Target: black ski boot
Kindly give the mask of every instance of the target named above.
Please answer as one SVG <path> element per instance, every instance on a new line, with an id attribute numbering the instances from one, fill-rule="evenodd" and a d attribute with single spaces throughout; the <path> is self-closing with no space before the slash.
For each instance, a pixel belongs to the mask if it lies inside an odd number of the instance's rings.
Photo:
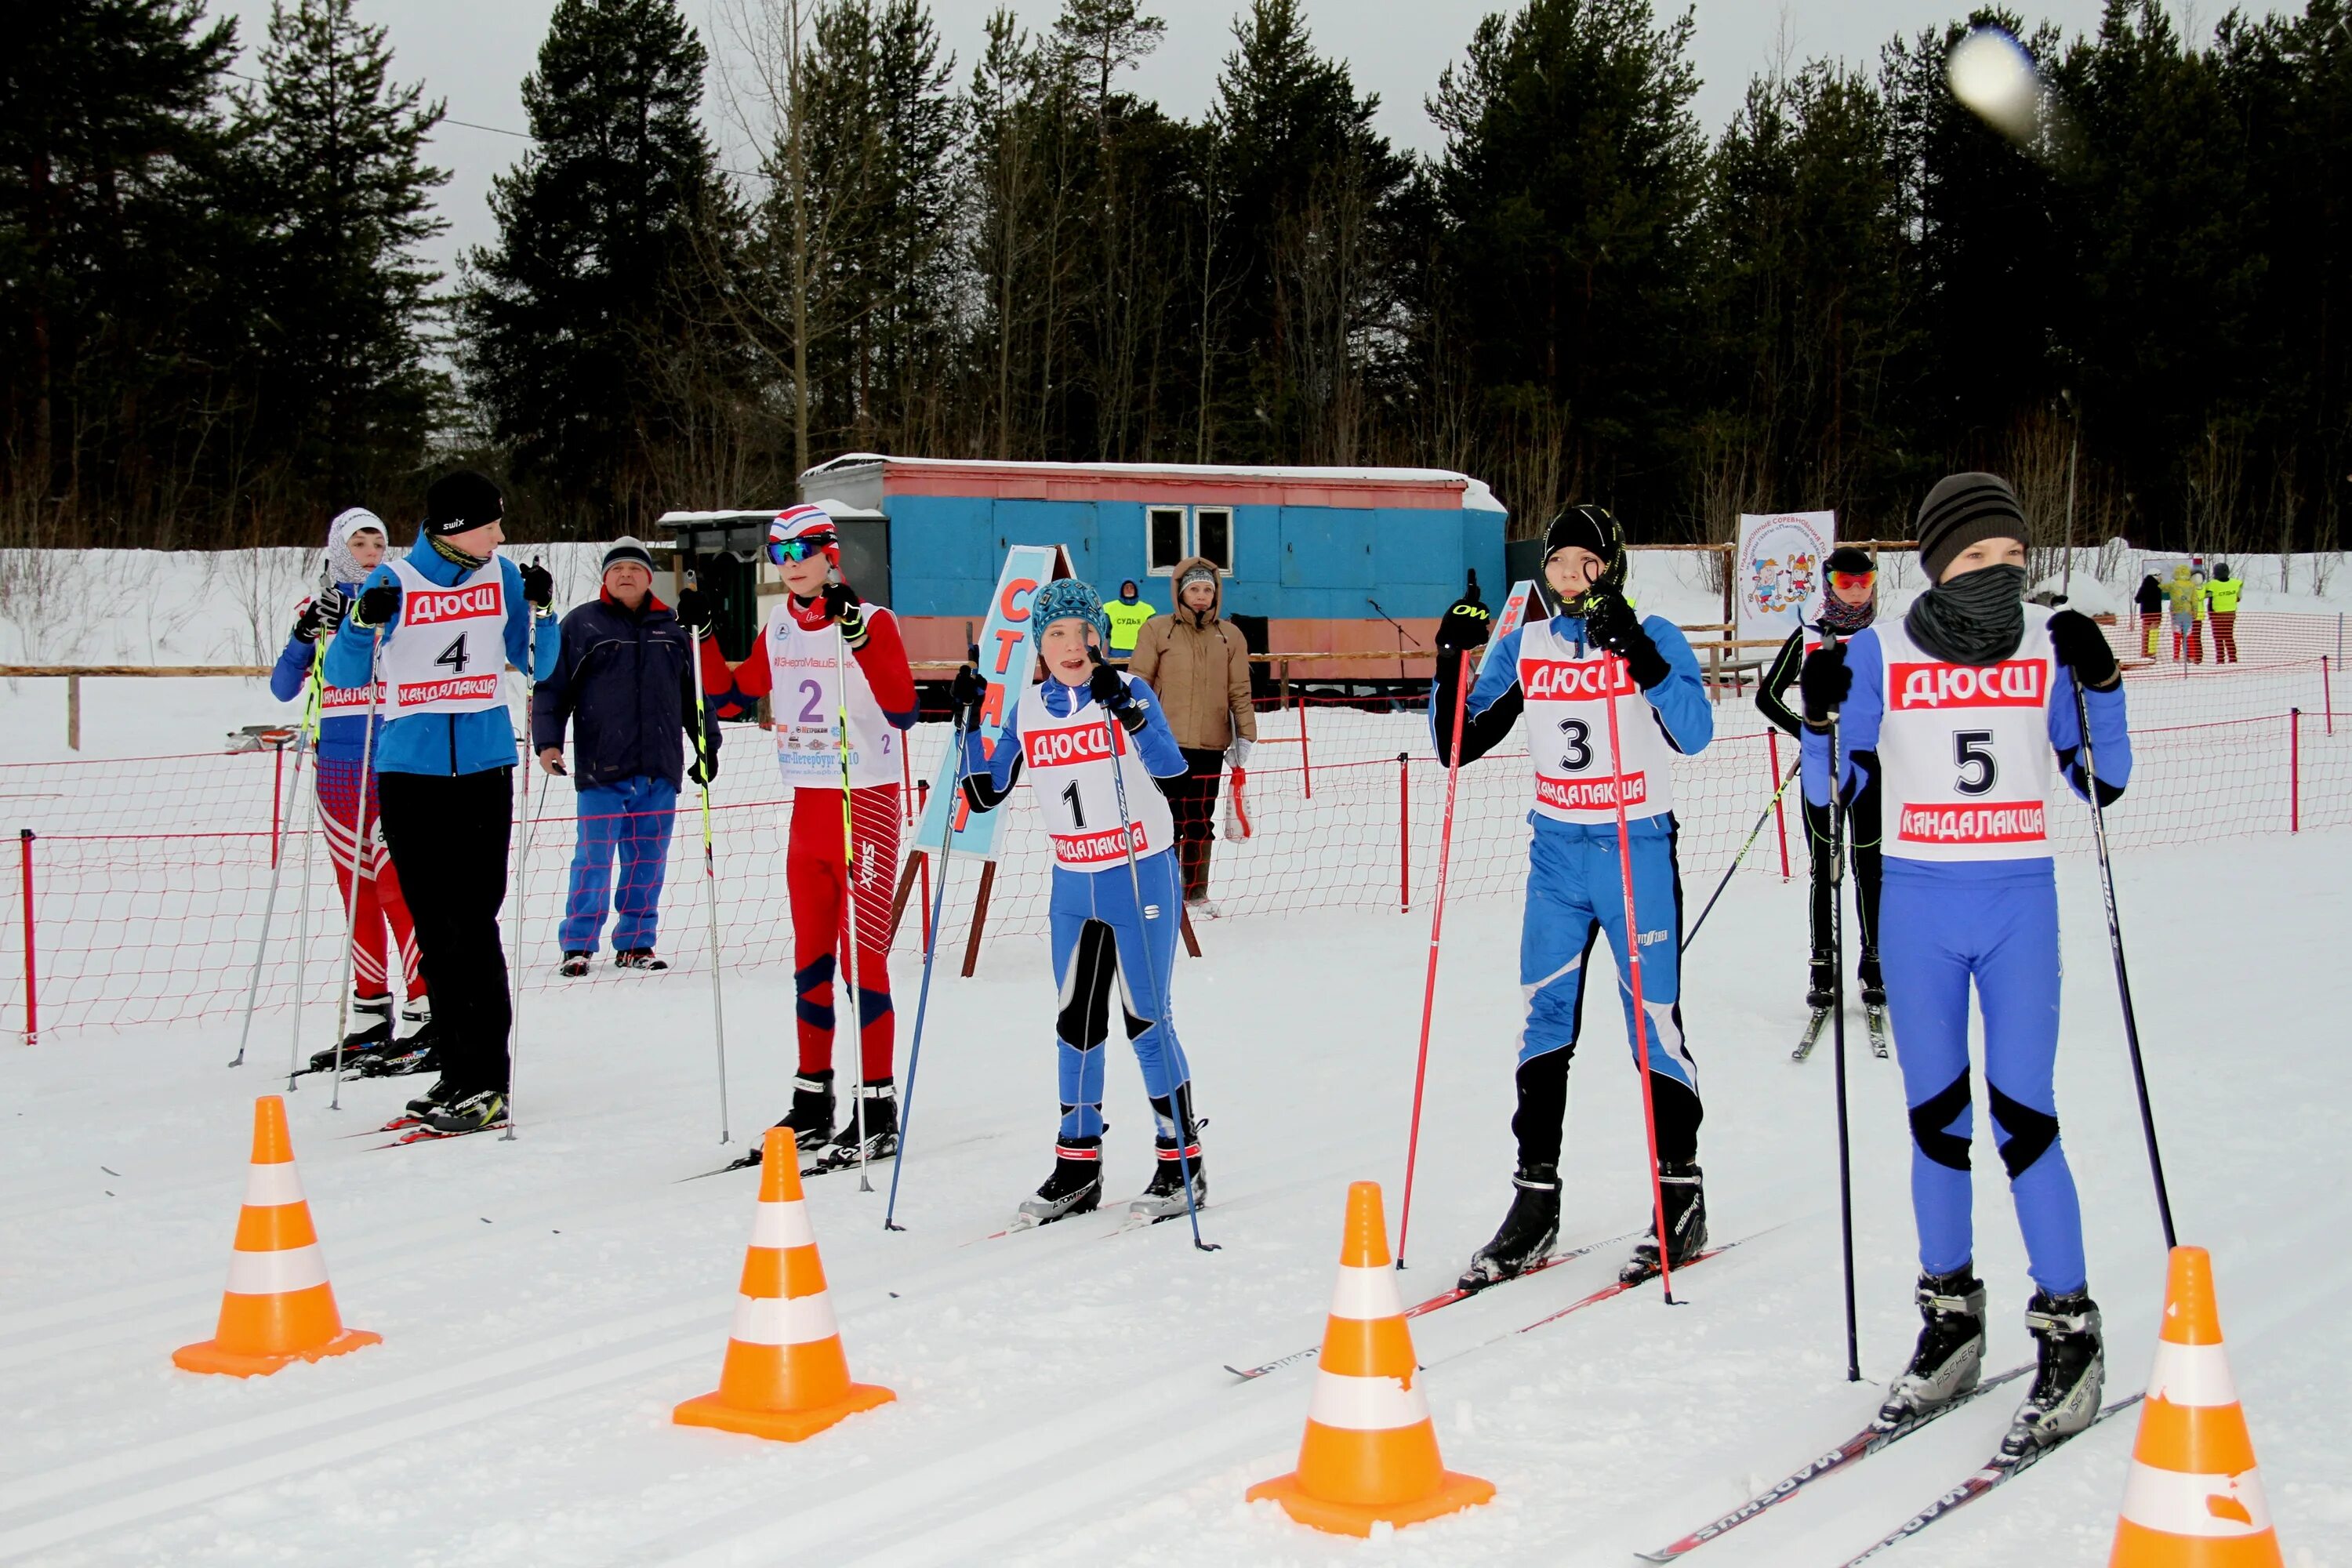
<path id="1" fill-rule="evenodd" d="M 1156 1222 L 1183 1215 L 1206 1203 L 1206 1187 L 1199 1131 L 1203 1123 L 1193 1116 L 1190 1083 L 1178 1088 L 1173 1110 L 1166 1097 L 1153 1097 L 1150 1101 L 1156 1124 L 1154 1174 L 1144 1192 L 1129 1203 L 1129 1219 Z M 1187 1201 L 1185 1173 L 1189 1172 L 1192 1196 Z M 1180 1155 L 1179 1133 L 1180 1117 L 1182 1141 Z"/>
<path id="2" fill-rule="evenodd" d="M 591 954 L 582 952 L 566 952 L 559 964 L 558 973 L 561 977 L 576 978 L 585 976 L 589 970 Z"/>
<path id="3" fill-rule="evenodd" d="M 339 1062 L 345 1072 L 364 1072 L 369 1059 L 386 1051 L 393 1044 L 392 998 L 388 994 L 380 997 L 352 999 L 351 1018 L 356 1027 L 343 1038 L 340 1049 L 332 1047 L 314 1053 L 308 1070 L 314 1072 L 335 1072 Z"/>
<path id="4" fill-rule="evenodd" d="M 1877 1425 L 1890 1430 L 1975 1388 L 1980 1380 L 1985 1343 L 1985 1289 L 1968 1266 L 1941 1276 L 1921 1275 L 1916 1290 L 1923 1325 L 1911 1363 L 1889 1388 L 1877 1416 Z"/>
<path id="5" fill-rule="evenodd" d="M 2084 1290 L 2056 1298 L 2038 1289 L 2029 1302 L 2024 1321 L 2038 1343 L 2037 1378 L 2000 1446 L 2003 1460 L 2013 1463 L 2036 1448 L 2051 1446 L 2085 1428 L 2097 1413 L 2105 1384 L 2101 1313 Z"/>
<path id="6" fill-rule="evenodd" d="M 1809 986 L 1806 997 L 1807 1006 L 1816 1009 L 1827 1009 L 1835 1005 L 1836 966 L 1833 957 L 1829 952 L 1815 950 L 1809 963 Z"/>
<path id="7" fill-rule="evenodd" d="M 898 1147 L 898 1125 L 894 1080 L 883 1078 L 852 1089 L 856 1098 L 850 1114 L 820 1155 L 820 1163 L 829 1169 L 838 1169 L 894 1156 Z M 863 1145 L 857 1105 L 863 1104 Z"/>
<path id="8" fill-rule="evenodd" d="M 438 1023 L 430 1016 L 429 1008 L 421 999 L 405 1010 L 404 1016 L 421 1019 L 420 1025 L 413 1033 L 394 1042 L 362 1065 L 365 1077 L 401 1076 L 438 1069 L 439 1064 L 436 1050 L 440 1036 Z"/>
<path id="9" fill-rule="evenodd" d="M 1021 1203 L 1014 1223 L 1015 1229 L 1045 1225 L 1073 1215 L 1089 1212 L 1097 1207 L 1101 1195 L 1100 1136 L 1062 1139 L 1056 1145 L 1055 1169 L 1034 1196 Z"/>
<path id="10" fill-rule="evenodd" d="M 1874 947 L 1867 947 L 1863 950 L 1858 962 L 1858 976 L 1864 1005 L 1872 1008 L 1884 1008 L 1886 1004 L 1886 994 L 1877 950 Z"/>
<path id="11" fill-rule="evenodd" d="M 436 1112 L 444 1110 L 462 1097 L 459 1088 L 446 1077 L 437 1079 L 423 1095 L 407 1102 L 406 1109 L 410 1114 L 428 1120 Z"/>
<path id="12" fill-rule="evenodd" d="M 834 1071 L 828 1068 L 796 1076 L 793 1081 L 793 1100 L 788 1114 L 774 1125 L 793 1131 L 796 1147 L 806 1150 L 821 1148 L 831 1140 L 835 1112 Z M 761 1152 L 756 1145 L 751 1152 L 755 1156 Z"/>
<path id="13" fill-rule="evenodd" d="M 505 1091 L 492 1089 L 472 1091 L 436 1110 L 424 1114 L 425 1121 L 435 1130 L 446 1133 L 459 1133 L 478 1131 L 505 1123 L 508 1119 L 508 1104 Z"/>
<path id="14" fill-rule="evenodd" d="M 1703 1172 L 1696 1163 L 1661 1160 L 1657 1170 L 1670 1245 L 1666 1258 L 1673 1268 L 1684 1268 L 1706 1249 L 1708 1236 L 1703 1190 Z M 1620 1272 L 1620 1283 L 1637 1284 L 1660 1272 L 1654 1222 L 1652 1233 L 1638 1244 Z"/>
<path id="15" fill-rule="evenodd" d="M 613 964 L 617 968 L 656 972 L 666 971 L 668 967 L 667 962 L 658 958 L 652 948 L 636 948 L 615 952 Z"/>
<path id="16" fill-rule="evenodd" d="M 1457 1283 L 1463 1290 L 1475 1290 L 1516 1276 L 1549 1255 L 1557 1238 L 1561 1192 L 1555 1164 L 1521 1167 L 1514 1175 L 1515 1193 L 1511 1206 L 1494 1237 L 1476 1253 Z"/>

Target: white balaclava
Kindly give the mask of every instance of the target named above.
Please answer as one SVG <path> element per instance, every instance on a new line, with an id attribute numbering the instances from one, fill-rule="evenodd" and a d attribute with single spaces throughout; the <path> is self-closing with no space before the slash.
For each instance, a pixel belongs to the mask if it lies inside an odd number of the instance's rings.
<path id="1" fill-rule="evenodd" d="M 349 548 L 351 538 L 359 531 L 372 529 L 383 535 L 389 543 L 389 531 L 378 515 L 366 509 L 354 507 L 339 513 L 330 523 L 324 555 L 324 563 L 330 582 L 339 584 L 360 584 L 367 574 L 359 566 Z"/>

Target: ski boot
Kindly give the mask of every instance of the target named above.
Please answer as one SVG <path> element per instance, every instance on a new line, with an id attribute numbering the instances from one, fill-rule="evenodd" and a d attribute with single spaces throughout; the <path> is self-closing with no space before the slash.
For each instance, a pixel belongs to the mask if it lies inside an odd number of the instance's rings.
<path id="1" fill-rule="evenodd" d="M 509 1119 L 506 1091 L 495 1089 L 480 1089 L 463 1095 L 432 1111 L 422 1113 L 426 1123 L 437 1131 L 447 1133 L 473 1132 L 503 1123 Z"/>
<path id="2" fill-rule="evenodd" d="M 1811 1009 L 1824 1010 L 1836 1006 L 1836 965 L 1832 954 L 1824 950 L 1816 950 L 1811 956 L 1809 967 L 1809 986 L 1806 996 L 1806 1004 Z"/>
<path id="3" fill-rule="evenodd" d="M 1476 1253 L 1458 1281 L 1459 1288 L 1469 1292 L 1517 1276 L 1549 1255 L 1557 1238 L 1561 1191 L 1555 1164 L 1523 1165 L 1514 1175 L 1515 1194 L 1510 1209 L 1492 1239 Z"/>
<path id="4" fill-rule="evenodd" d="M 818 1163 L 827 1169 L 840 1169 L 895 1156 L 898 1144 L 898 1121 L 893 1079 L 886 1079 L 867 1082 L 853 1091 L 858 1098 L 850 1114 L 820 1155 Z M 863 1106 L 863 1140 L 861 1145 L 858 1104 Z"/>
<path id="5" fill-rule="evenodd" d="M 585 977 L 589 970 L 591 954 L 581 952 L 568 952 L 563 954 L 558 969 L 559 975 L 565 978 Z"/>
<path id="6" fill-rule="evenodd" d="M 1877 950 L 1874 947 L 1864 947 L 1857 963 L 1862 1003 L 1868 1008 L 1884 1008 L 1886 1005 L 1886 994 Z"/>
<path id="7" fill-rule="evenodd" d="M 1707 1231 L 1701 1169 L 1694 1163 L 1660 1160 L 1657 1170 L 1669 1243 L 1667 1259 L 1672 1268 L 1682 1268 L 1706 1249 Z M 1661 1271 L 1654 1226 L 1651 1234 L 1639 1243 L 1620 1271 L 1620 1283 L 1639 1284 Z"/>
<path id="8" fill-rule="evenodd" d="M 668 967 L 667 962 L 659 959 L 651 948 L 635 948 L 615 952 L 614 964 L 615 968 L 653 972 L 666 971 Z"/>
<path id="9" fill-rule="evenodd" d="M 393 1042 L 392 999 L 388 994 L 382 996 L 352 999 L 352 1020 L 357 1026 L 344 1037 L 340 1047 L 332 1047 L 313 1053 L 308 1070 L 314 1073 L 336 1071 L 339 1064 L 344 1071 L 365 1071 L 367 1059 L 387 1049 Z"/>
<path id="10" fill-rule="evenodd" d="M 1916 1295 L 1924 1323 L 1910 1363 L 1888 1389 L 1875 1421 L 1881 1428 L 1890 1430 L 1974 1389 L 1980 1380 L 1985 1342 L 1985 1289 L 1967 1266 L 1941 1276 L 1921 1275 Z"/>
<path id="11" fill-rule="evenodd" d="M 1055 1169 L 1034 1196 L 1021 1203 L 1013 1226 L 1023 1228 L 1049 1224 L 1069 1215 L 1089 1212 L 1097 1207 L 1101 1195 L 1100 1136 L 1061 1139 L 1056 1146 Z"/>
<path id="12" fill-rule="evenodd" d="M 2101 1313 L 2084 1290 L 2056 1298 L 2038 1289 L 2029 1301 L 2024 1320 L 2038 1346 L 2037 1377 L 2000 1446 L 2002 1462 L 2015 1463 L 2037 1448 L 2049 1447 L 2085 1428 L 2097 1414 L 2104 1387 L 2104 1360 Z"/>
<path id="13" fill-rule="evenodd" d="M 406 1109 L 410 1114 L 428 1120 L 435 1114 L 446 1109 L 462 1097 L 458 1087 L 446 1077 L 437 1079 L 423 1095 L 407 1102 Z"/>
<path id="14" fill-rule="evenodd" d="M 793 1081 L 793 1100 L 789 1112 L 774 1125 L 793 1131 L 796 1147 L 805 1150 L 822 1148 L 831 1138 L 835 1112 L 834 1069 L 827 1068 L 796 1076 Z M 761 1150 L 756 1145 L 751 1151 L 754 1164 Z"/>
<path id="15" fill-rule="evenodd" d="M 1200 921 L 1221 918 L 1220 907 L 1207 895 L 1213 843 L 1208 840 L 1193 840 L 1183 843 L 1184 904 L 1186 911 Z"/>
<path id="16" fill-rule="evenodd" d="M 1206 1203 L 1206 1187 L 1199 1131 L 1205 1123 L 1193 1116 L 1190 1084 L 1178 1087 L 1172 1110 L 1168 1097 L 1150 1098 L 1156 1125 L 1154 1173 L 1144 1192 L 1129 1203 L 1129 1220 L 1156 1222 L 1181 1216 Z M 1189 1172 L 1191 1194 L 1186 1196 L 1186 1175 Z"/>
<path id="17" fill-rule="evenodd" d="M 438 1025 L 426 1013 L 418 1029 L 394 1043 L 363 1063 L 362 1072 L 367 1077 L 403 1076 L 436 1069 L 439 1065 L 436 1050 L 439 1037 Z M 414 1004 L 407 1016 L 420 1016 Z"/>

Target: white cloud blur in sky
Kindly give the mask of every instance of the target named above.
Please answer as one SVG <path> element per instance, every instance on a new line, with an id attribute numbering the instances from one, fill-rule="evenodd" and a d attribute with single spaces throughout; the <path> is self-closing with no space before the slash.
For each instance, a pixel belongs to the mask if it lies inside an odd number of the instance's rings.
<path id="1" fill-rule="evenodd" d="M 1792 64 L 1825 55 L 1872 67 L 1885 40 L 1966 15 L 1968 0 L 1696 0 L 1695 62 L 1703 79 L 1695 110 L 1710 135 L 1728 121 L 1751 78 L 1785 50 Z M 525 128 L 519 83 L 534 66 L 552 0 L 360 0 L 362 17 L 388 26 L 398 80 L 424 80 L 429 95 L 446 98 L 451 119 L 517 132 Z M 1516 6 L 1491 0 L 1303 0 L 1317 47 L 1347 59 L 1359 89 L 1380 95 L 1380 128 L 1400 146 L 1434 154 L 1440 141 L 1423 107 L 1444 66 L 1458 59 L 1480 16 Z M 1149 8 L 1168 25 L 1160 48 L 1130 79 L 1132 89 L 1177 115 L 1196 118 L 1211 105 L 1222 63 L 1234 47 L 1231 22 L 1246 0 L 1151 0 Z M 440 196 L 451 230 L 430 252 L 445 267 L 465 247 L 495 237 L 486 201 L 491 177 L 512 164 L 526 144 L 511 136 L 450 124 L 437 132 L 431 155 L 454 176 Z M 956 57 L 958 86 L 966 79 L 998 0 L 932 0 L 944 47 Z M 214 0 L 213 14 L 238 16 L 247 70 L 267 30 L 270 0 Z M 2072 34 L 2095 27 L 2101 0 L 2045 0 L 2019 7 L 2029 16 L 2047 16 Z M 725 52 L 724 31 L 711 0 L 683 0 L 686 11 L 718 57 Z M 1049 26 L 1059 0 L 1014 0 L 1013 10 L 1034 31 Z M 2204 7 L 2175 6 L 2176 16 L 2203 37 L 2222 8 L 2216 0 Z"/>

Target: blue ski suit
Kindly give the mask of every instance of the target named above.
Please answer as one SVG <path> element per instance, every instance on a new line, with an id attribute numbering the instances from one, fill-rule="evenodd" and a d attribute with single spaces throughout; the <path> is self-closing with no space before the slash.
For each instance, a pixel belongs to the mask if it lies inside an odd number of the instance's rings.
<path id="1" fill-rule="evenodd" d="M 1518 971 L 1526 1011 L 1517 1052 L 1517 1107 L 1513 1122 L 1522 1170 L 1558 1164 L 1562 1137 L 1568 1069 L 1580 1033 L 1585 967 L 1596 939 L 1605 933 L 1614 953 L 1629 1042 L 1635 1037 L 1616 823 L 1564 822 L 1533 811 Z M 1695 1160 L 1702 1109 L 1679 1006 L 1679 953 L 1684 913 L 1672 812 L 1630 818 L 1627 826 L 1642 959 L 1648 1058 L 1659 1158 L 1675 1163 Z M 1683 633 L 1661 616 L 1650 616 L 1642 624 L 1669 667 L 1667 678 L 1642 695 L 1659 734 L 1675 753 L 1697 754 L 1713 740 L 1713 715 L 1694 655 Z M 1474 761 L 1504 740 L 1522 712 L 1521 646 L 1526 631 L 1508 632 L 1492 646 L 1466 698 L 1462 761 Z M 1453 685 L 1443 679 L 1433 686 L 1431 717 L 1441 760 L 1452 718 Z M 1549 623 L 1553 637 L 1582 649 L 1583 620 L 1563 614 Z M 1607 766 L 1606 736 L 1586 736 L 1580 744 L 1601 749 L 1591 762 Z M 1551 737 L 1530 737 L 1530 745 L 1553 743 Z"/>
<path id="2" fill-rule="evenodd" d="M 1973 1256 L 1970 1142 L 1974 1131 L 1968 1035 L 1970 983 L 1983 1015 L 1984 1072 L 1997 1140 L 2036 1286 L 2055 1296 L 2084 1289 L 2086 1275 L 2079 1201 L 2059 1132 L 2053 1080 L 2059 1034 L 2061 967 L 2053 861 L 2045 849 L 2000 858 L 1929 859 L 1903 840 L 1906 804 L 1892 789 L 1886 795 L 1880 940 L 1883 970 L 1914 1141 L 1911 1183 L 1922 1270 L 1937 1276 L 1970 1268 Z M 1886 651 L 1877 626 L 1844 645 L 1853 686 L 1839 715 L 1843 778 L 1850 788 L 1856 776 L 1853 752 L 1875 752 L 1882 778 L 1901 785 L 1908 741 L 1883 731 L 1887 708 Z M 2125 696 L 2119 688 L 2084 693 L 2102 803 L 2120 796 L 2133 767 Z M 2055 664 L 2042 727 L 2071 788 L 2087 799 L 2072 671 Z M 1829 800 L 1829 735 L 1808 723 L 1801 741 L 1805 798 L 1818 807 Z M 1966 792 L 1993 784 L 1994 768 L 1964 746 L 1957 763 L 1951 751 L 1918 761 L 1955 769 Z M 2032 622 L 2022 657 L 2042 631 Z"/>
<path id="3" fill-rule="evenodd" d="M 1108 986 L 1115 972 L 1127 1031 L 1150 1099 L 1171 1105 L 1191 1078 L 1168 1004 L 1181 911 L 1181 879 L 1172 847 L 1138 857 L 1132 885 L 1124 860 L 1094 871 L 1055 865 L 1049 907 L 1052 960 L 1057 989 L 1056 1047 L 1059 1068 L 1060 1138 L 1097 1141 L 1102 1133 Z M 1002 734 L 984 756 L 980 734 L 967 735 L 964 765 L 966 796 L 975 810 L 993 809 L 1012 789 L 1023 767 L 1018 703 L 1008 706 Z M 1157 698 L 1140 679 L 1121 675 L 1146 719 L 1132 739 L 1141 761 L 1156 780 L 1181 777 L 1189 771 Z M 1065 718 L 1094 707 L 1087 688 L 1066 686 L 1049 675 L 1037 690 L 1049 713 Z M 1176 1122 L 1155 1103 L 1163 1141 L 1173 1141 Z M 1135 905 L 1139 885 L 1144 908 Z"/>

